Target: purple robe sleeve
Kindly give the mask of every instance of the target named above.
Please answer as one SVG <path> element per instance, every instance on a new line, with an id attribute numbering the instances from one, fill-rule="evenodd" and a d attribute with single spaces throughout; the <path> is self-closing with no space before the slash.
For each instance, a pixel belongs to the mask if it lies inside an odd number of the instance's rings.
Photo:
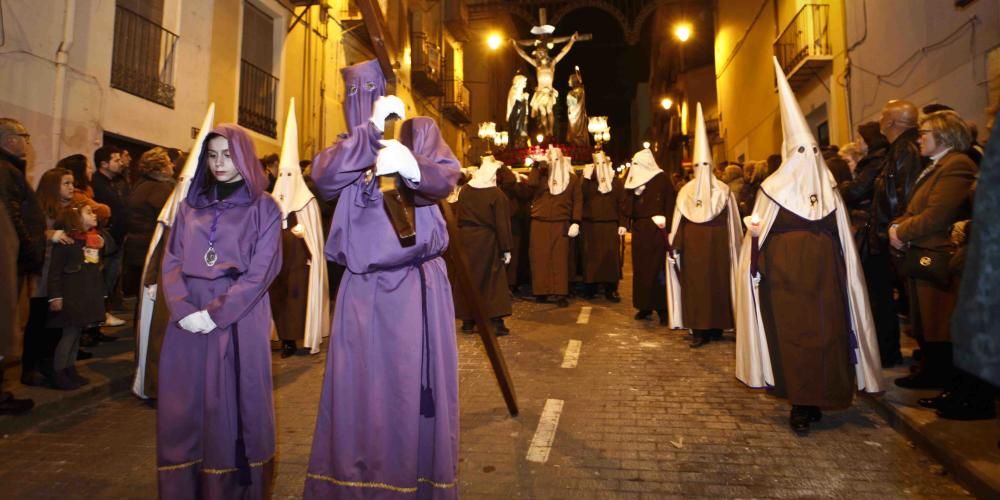
<path id="1" fill-rule="evenodd" d="M 189 293 L 182 272 L 184 223 L 187 213 L 186 206 L 182 205 L 176 216 L 170 232 L 170 236 L 162 260 L 160 285 L 170 313 L 170 322 L 176 322 L 193 313 L 198 312 L 198 308 L 188 301 Z"/>
<path id="2" fill-rule="evenodd" d="M 226 293 L 212 300 L 205 309 L 219 328 L 226 328 L 240 319 L 267 293 L 271 283 L 281 269 L 281 213 L 275 202 L 268 199 L 261 208 L 260 231 L 255 248 L 246 271 L 239 277 Z"/>
<path id="3" fill-rule="evenodd" d="M 352 129 L 351 133 L 334 145 L 324 150 L 315 157 L 312 164 L 312 176 L 323 198 L 327 200 L 333 199 L 345 188 L 353 183 L 368 168 L 374 165 L 377 151 L 381 147 L 378 141 L 382 136 L 370 122 L 366 122 Z"/>
<path id="4" fill-rule="evenodd" d="M 434 204 L 439 200 L 445 198 L 453 191 L 461 172 L 459 163 L 452 157 L 443 156 L 436 160 L 414 153 L 420 172 L 420 180 L 417 184 L 404 178 L 406 185 L 414 190 L 414 205 L 419 206 L 425 206 Z"/>

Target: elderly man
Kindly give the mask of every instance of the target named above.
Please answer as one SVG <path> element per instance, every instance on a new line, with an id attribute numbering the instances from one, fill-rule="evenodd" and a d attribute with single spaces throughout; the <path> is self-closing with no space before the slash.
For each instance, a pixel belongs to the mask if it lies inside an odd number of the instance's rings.
<path id="1" fill-rule="evenodd" d="M 0 202 L 0 252 L 0 279 L 5 280 L 0 285 L 0 322 L 0 379 L 1 386 L 3 376 L 3 353 L 10 345 L 17 323 L 15 314 L 18 295 L 27 275 L 39 272 L 44 261 L 46 221 L 25 175 L 26 157 L 30 136 L 27 130 L 19 121 L 9 118 L 0 118 Z M 30 410 L 33 406 L 33 401 L 16 399 L 9 393 L 0 392 L 0 415 L 20 413 Z"/>

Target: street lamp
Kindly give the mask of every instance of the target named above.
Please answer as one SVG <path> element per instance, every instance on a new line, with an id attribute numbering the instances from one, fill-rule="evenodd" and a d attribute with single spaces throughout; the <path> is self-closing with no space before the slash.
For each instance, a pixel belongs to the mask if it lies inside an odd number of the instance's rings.
<path id="1" fill-rule="evenodd" d="M 610 128 L 607 123 L 607 116 L 595 116 L 588 119 L 588 131 L 593 135 L 595 143 L 595 150 L 600 151 L 602 148 L 602 144 L 610 140 Z"/>
<path id="2" fill-rule="evenodd" d="M 687 22 L 680 22 L 674 26 L 673 32 L 675 37 L 681 42 L 687 42 L 691 36 L 693 30 L 691 24 Z"/>
<path id="3" fill-rule="evenodd" d="M 499 150 L 503 150 L 508 145 L 509 141 L 509 137 L 508 132 L 505 131 L 496 133 L 492 140 Z"/>
<path id="4" fill-rule="evenodd" d="M 665 110 L 670 110 L 673 104 L 673 103 L 672 99 L 668 97 L 665 97 L 661 99 L 660 103 L 661 107 Z"/>
<path id="5" fill-rule="evenodd" d="M 486 143 L 486 155 L 491 155 L 492 153 L 490 146 L 497 133 L 496 130 L 496 124 L 493 122 L 483 122 L 479 124 L 478 137 Z"/>
<path id="6" fill-rule="evenodd" d="M 499 49 L 503 42 L 503 37 L 498 33 L 494 32 L 489 34 L 486 41 L 487 45 L 491 50 L 495 50 Z"/>

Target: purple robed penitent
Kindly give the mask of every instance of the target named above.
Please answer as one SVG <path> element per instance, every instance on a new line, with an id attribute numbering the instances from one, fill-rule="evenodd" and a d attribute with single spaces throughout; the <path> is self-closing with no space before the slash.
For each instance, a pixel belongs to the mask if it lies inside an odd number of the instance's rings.
<path id="1" fill-rule="evenodd" d="M 459 176 L 459 166 L 432 119 L 417 117 L 401 124 L 400 139 L 418 159 L 420 182 L 409 186 L 415 191 L 417 243 L 403 248 L 386 214 L 377 179 L 365 174 L 375 161 L 381 134 L 368 122 L 354 127 L 346 138 L 314 158 L 313 175 L 325 197 L 341 196 L 326 249 L 328 258 L 348 267 L 340 288 L 305 490 L 305 498 L 457 498 L 458 416 L 457 356 L 451 288 L 442 256 L 448 244 L 447 228 L 435 201 L 450 194 Z M 421 407 L 422 387 L 429 387 L 434 399 Z"/>
<path id="2" fill-rule="evenodd" d="M 165 499 L 216 498 L 265 498 L 269 497 L 275 449 L 275 432 L 272 393 L 270 341 L 271 315 L 267 291 L 281 264 L 279 207 L 265 191 L 267 182 L 257 162 L 254 146 L 246 132 L 234 125 L 221 125 L 212 131 L 228 140 L 232 160 L 246 183 L 220 203 L 213 188 L 205 188 L 208 171 L 202 158 L 184 203 L 180 206 L 163 259 L 161 281 L 171 316 L 164 340 L 160 362 L 157 425 L 157 455 L 159 496 Z M 191 333 L 177 326 L 180 318 L 205 309 L 218 327 L 207 334 Z M 214 246 L 219 259 L 214 266 L 207 266 L 205 256 L 213 226 L 217 229 Z M 242 434 L 245 453 L 235 443 Z"/>

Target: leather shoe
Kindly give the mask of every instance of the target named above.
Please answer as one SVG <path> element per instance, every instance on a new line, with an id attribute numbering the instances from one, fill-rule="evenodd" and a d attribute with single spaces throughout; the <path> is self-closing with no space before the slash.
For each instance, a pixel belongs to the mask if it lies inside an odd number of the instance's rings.
<path id="1" fill-rule="evenodd" d="M 664 326 L 668 325 L 668 315 L 666 311 L 658 311 L 659 325 Z"/>
<path id="2" fill-rule="evenodd" d="M 474 330 L 475 322 L 470 320 L 462 320 L 461 331 L 466 334 L 471 334 Z"/>
<path id="3" fill-rule="evenodd" d="M 919 371 L 915 373 L 904 377 L 895 379 L 894 383 L 899 387 L 907 389 L 943 389 L 944 382 L 937 377 L 931 375 L 926 371 Z"/>
<path id="4" fill-rule="evenodd" d="M 792 430 L 798 434 L 803 435 L 808 433 L 812 420 L 809 408 L 805 406 L 793 405 L 790 413 L 789 424 Z"/>
<path id="5" fill-rule="evenodd" d="M 710 341 L 709 337 L 697 333 L 693 335 L 693 336 L 689 344 L 689 348 L 699 348 L 709 343 Z"/>
<path id="6" fill-rule="evenodd" d="M 635 314 L 634 319 L 639 320 L 647 320 L 651 319 L 652 311 L 648 310 L 640 310 Z"/>
<path id="7" fill-rule="evenodd" d="M 284 359 L 292 356 L 296 353 L 297 349 L 296 345 L 294 341 L 283 341 L 280 357 Z"/>
<path id="8" fill-rule="evenodd" d="M 922 407 L 932 409 L 941 409 L 947 405 L 955 398 L 955 394 L 950 391 L 945 391 L 935 397 L 918 399 L 918 404 Z"/>
<path id="9" fill-rule="evenodd" d="M 569 306 L 568 298 L 564 297 L 560 297 L 557 302 L 557 306 L 561 308 L 564 308 Z"/>
<path id="10" fill-rule="evenodd" d="M 8 392 L 2 392 L 0 395 L 0 415 L 13 415 L 22 414 L 30 410 L 34 407 L 34 402 L 30 399 L 18 399 Z"/>
<path id="11" fill-rule="evenodd" d="M 616 303 L 620 303 L 621 301 L 620 295 L 615 291 L 608 291 L 605 293 L 605 297 L 609 302 Z"/>
<path id="12" fill-rule="evenodd" d="M 98 345 L 99 343 L 96 336 L 87 334 L 86 333 L 81 336 L 80 345 L 82 347 L 93 347 Z"/>
<path id="13" fill-rule="evenodd" d="M 811 422 L 818 422 L 822 420 L 822 413 L 819 407 L 815 406 L 808 406 L 809 416 Z"/>
<path id="14" fill-rule="evenodd" d="M 100 342 L 112 342 L 118 340 L 118 338 L 116 337 L 105 335 L 101 333 L 96 336 L 96 340 Z"/>

